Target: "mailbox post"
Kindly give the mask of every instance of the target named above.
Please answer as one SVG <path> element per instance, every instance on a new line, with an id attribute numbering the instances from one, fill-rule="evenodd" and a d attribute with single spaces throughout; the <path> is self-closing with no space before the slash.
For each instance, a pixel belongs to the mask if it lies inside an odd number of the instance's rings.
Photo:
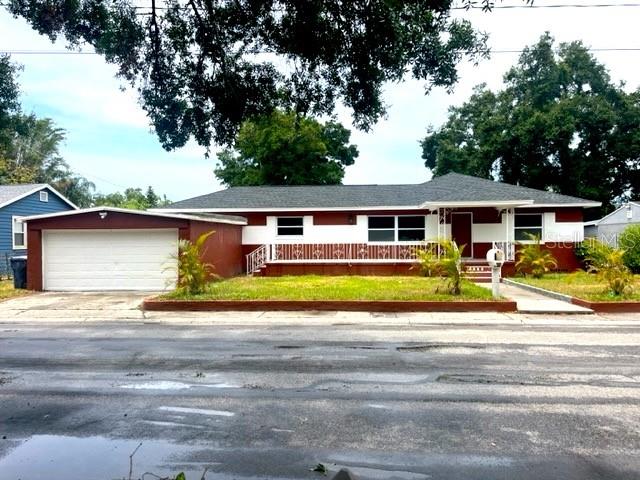
<path id="1" fill-rule="evenodd" d="M 499 249 L 491 249 L 487 252 L 486 259 L 488 263 L 491 268 L 492 274 L 492 292 L 494 299 L 500 296 L 499 288 L 501 276 L 501 269 L 504 263 L 505 255 L 503 251 Z"/>

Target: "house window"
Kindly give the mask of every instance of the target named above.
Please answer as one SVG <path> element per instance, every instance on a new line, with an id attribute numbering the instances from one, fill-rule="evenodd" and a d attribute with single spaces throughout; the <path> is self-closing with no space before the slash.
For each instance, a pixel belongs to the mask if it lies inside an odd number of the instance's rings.
<path id="1" fill-rule="evenodd" d="M 369 242 L 420 241 L 425 240 L 425 216 L 372 216 L 368 218 L 368 240 Z"/>
<path id="2" fill-rule="evenodd" d="M 26 249 L 26 233 L 25 224 L 20 217 L 12 217 L 12 229 L 13 249 Z"/>
<path id="3" fill-rule="evenodd" d="M 398 241 L 421 241 L 425 240 L 425 216 L 398 216 Z"/>
<path id="4" fill-rule="evenodd" d="M 277 236 L 303 236 L 304 229 L 303 228 L 303 217 L 277 217 Z"/>
<path id="5" fill-rule="evenodd" d="M 395 237 L 396 217 L 392 216 L 378 216 L 376 217 L 368 217 L 368 240 L 371 242 L 384 242 L 386 241 L 391 242 L 395 241 Z"/>
<path id="6" fill-rule="evenodd" d="M 48 192 L 44 191 L 40 191 L 39 194 L 39 198 L 41 202 L 48 202 Z"/>
<path id="7" fill-rule="evenodd" d="M 543 231 L 542 224 L 543 214 L 515 214 L 515 225 L 514 223 L 515 237 L 515 241 L 532 241 L 532 236 L 536 237 L 543 238 Z"/>

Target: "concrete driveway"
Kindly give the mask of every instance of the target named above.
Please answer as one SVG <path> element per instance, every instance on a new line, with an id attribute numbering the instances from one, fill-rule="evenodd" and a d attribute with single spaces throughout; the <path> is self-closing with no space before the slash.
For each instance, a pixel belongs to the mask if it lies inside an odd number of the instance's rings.
<path id="1" fill-rule="evenodd" d="M 154 294 L 150 292 L 95 292 L 91 293 L 61 292 L 43 292 L 13 299 L 0 303 L 0 320 L 54 319 L 82 321 L 88 319 L 112 319 L 116 320 L 137 319 L 143 319 L 139 306 L 144 298 Z"/>

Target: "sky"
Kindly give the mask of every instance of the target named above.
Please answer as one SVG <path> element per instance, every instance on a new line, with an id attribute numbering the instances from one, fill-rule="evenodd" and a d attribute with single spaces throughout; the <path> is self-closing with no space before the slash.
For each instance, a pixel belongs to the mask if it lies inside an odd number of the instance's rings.
<path id="1" fill-rule="evenodd" d="M 128 187 L 152 188 L 175 201 L 211 192 L 223 188 L 214 175 L 215 155 L 205 159 L 204 149 L 192 143 L 177 151 L 167 152 L 162 149 L 133 91 L 115 76 L 116 69 L 97 55 L 40 55 L 12 54 L 13 60 L 23 66 L 19 79 L 23 109 L 53 120 L 68 133 L 61 153 L 73 170 L 95 184 L 98 191 L 105 193 L 122 190 Z M 425 95 L 424 83 L 412 80 L 386 85 L 383 96 L 389 112 L 370 132 L 361 132 L 352 127 L 349 112 L 344 108 L 338 108 L 338 120 L 352 130 L 351 141 L 359 147 L 360 155 L 353 166 L 347 167 L 344 184 L 397 183 L 420 183 L 432 177 L 421 158 L 420 142 L 430 125 L 437 127 L 446 121 L 448 107 L 461 104 L 469 98 L 475 85 L 485 82 L 492 90 L 502 87 L 502 75 L 518 60 L 518 53 L 496 53 L 476 66 L 466 63 L 459 65 L 460 79 L 452 94 L 437 88 Z M 551 32 L 558 42 L 581 40 L 590 48 L 640 48 L 640 39 L 637 26 L 640 20 L 640 0 L 636 6 L 604 8 L 539 8 L 495 9 L 489 13 L 478 11 L 460 11 L 456 15 L 470 20 L 476 28 L 490 34 L 489 45 L 496 50 L 519 50 L 536 42 L 545 31 Z M 24 20 L 16 19 L 0 8 L 0 52 L 34 50 L 64 50 L 64 42 L 52 43 L 32 30 Z M 614 81 L 624 81 L 629 89 L 636 89 L 640 84 L 640 51 L 612 52 L 593 52 L 597 59 L 607 66 Z M 631 2 L 614 0 L 535 0 L 535 6 L 606 3 L 619 4 Z M 522 0 L 505 0 L 497 5 L 524 5 Z"/>

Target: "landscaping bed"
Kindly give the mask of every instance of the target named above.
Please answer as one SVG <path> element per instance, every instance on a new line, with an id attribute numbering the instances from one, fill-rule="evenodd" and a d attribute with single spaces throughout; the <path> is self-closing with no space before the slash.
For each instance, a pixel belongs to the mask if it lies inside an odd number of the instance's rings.
<path id="1" fill-rule="evenodd" d="M 281 277 L 241 277 L 210 283 L 203 294 L 189 295 L 173 292 L 144 301 L 145 310 L 328 310 L 405 312 L 412 311 L 515 311 L 515 302 L 493 299 L 489 290 L 466 281 L 462 282 L 462 294 L 455 296 L 448 294 L 441 279 L 424 277 L 332 276 L 285 276 Z M 439 286 L 441 291 L 436 292 Z"/>
<path id="2" fill-rule="evenodd" d="M 539 279 L 529 277 L 517 278 L 511 280 L 546 290 L 570 296 L 572 303 L 586 307 L 601 312 L 640 312 L 640 275 L 635 275 L 629 293 L 620 296 L 616 296 L 607 291 L 607 287 L 593 274 L 580 271 L 572 273 L 556 273 L 548 274 Z"/>
<path id="3" fill-rule="evenodd" d="M 29 290 L 18 289 L 14 289 L 13 284 L 13 280 L 0 280 L 0 301 L 25 295 L 29 293 Z"/>

